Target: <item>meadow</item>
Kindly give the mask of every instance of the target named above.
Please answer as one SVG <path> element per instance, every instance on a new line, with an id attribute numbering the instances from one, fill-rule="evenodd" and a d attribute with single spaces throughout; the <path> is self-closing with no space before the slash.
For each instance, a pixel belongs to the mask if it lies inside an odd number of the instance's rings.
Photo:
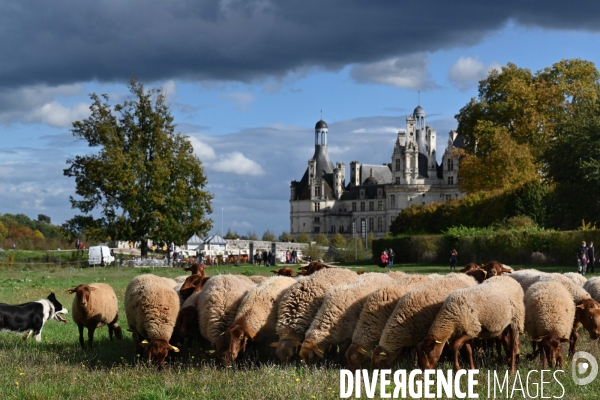
<path id="1" fill-rule="evenodd" d="M 296 365 L 282 367 L 276 363 L 259 365 L 250 364 L 242 367 L 222 368 L 216 365 L 210 354 L 197 349 L 177 359 L 171 359 L 162 371 L 139 360 L 134 353 L 132 337 L 127 331 L 122 341 L 109 341 L 107 328 L 96 330 L 94 348 L 82 350 L 78 342 L 77 326 L 71 321 L 66 325 L 49 320 L 42 333 L 42 344 L 33 340 L 23 341 L 20 335 L 0 331 L 0 398 L 33 399 L 102 399 L 107 398 L 132 399 L 338 399 L 340 395 L 340 375 L 338 366 L 322 366 L 315 369 L 307 369 Z M 15 261 L 12 265 L 0 264 L 0 302 L 15 304 L 45 298 L 51 292 L 55 292 L 59 301 L 67 308 L 71 308 L 72 296 L 64 291 L 81 283 L 104 282 L 112 285 L 121 302 L 120 322 L 125 332 L 127 326 L 122 301 L 127 283 L 136 275 L 149 272 L 162 276 L 173 277 L 187 274 L 180 268 L 130 268 L 126 267 L 80 268 L 69 264 L 68 259 L 55 266 Z M 571 361 L 557 375 L 564 389 L 563 399 L 596 398 L 600 392 L 600 378 L 585 386 L 575 386 L 571 377 Z M 487 398 L 487 378 L 488 368 L 504 375 L 506 367 L 490 356 L 478 352 L 475 365 L 480 366 L 478 392 L 481 398 Z M 231 273 L 270 275 L 271 268 L 246 265 L 237 267 L 210 267 L 206 274 Z M 401 264 L 398 269 L 411 273 L 448 273 L 448 266 Z M 539 360 L 528 361 L 522 356 L 518 369 L 525 390 L 527 373 L 531 370 L 541 370 Z M 599 343 L 590 343 L 587 333 L 581 333 L 578 349 L 590 352 L 600 361 Z M 544 386 L 544 396 L 561 397 L 563 390 L 550 376 L 551 383 Z M 413 355 L 403 358 L 396 368 L 411 370 L 416 368 Z M 348 266 L 352 270 L 383 271 L 373 265 Z M 521 354 L 528 354 L 531 350 L 528 337 L 522 336 Z M 548 267 L 547 271 L 568 271 L 566 267 Z M 437 368 L 452 369 L 451 363 L 445 362 Z M 520 391 L 515 391 L 513 398 L 524 398 Z M 529 384 L 530 395 L 535 395 L 535 387 Z M 505 394 L 496 394 L 500 398 L 508 398 Z M 535 377 L 539 385 L 539 373 Z M 510 377 L 511 388 L 514 378 Z"/>

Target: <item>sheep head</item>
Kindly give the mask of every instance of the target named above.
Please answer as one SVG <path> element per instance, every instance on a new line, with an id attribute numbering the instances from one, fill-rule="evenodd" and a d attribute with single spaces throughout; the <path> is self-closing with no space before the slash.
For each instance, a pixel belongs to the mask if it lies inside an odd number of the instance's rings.
<path id="1" fill-rule="evenodd" d="M 280 339 L 276 346 L 276 354 L 280 361 L 284 364 L 288 362 L 294 357 L 295 351 L 298 346 L 301 346 L 301 342 L 293 338 L 286 338 L 284 339 Z"/>
<path id="2" fill-rule="evenodd" d="M 165 339 L 152 339 L 149 343 L 146 339 L 140 343 L 140 346 L 147 348 L 148 352 L 148 361 L 149 363 L 154 361 L 159 367 L 163 364 L 165 359 L 167 356 L 169 351 L 179 352 L 178 348 L 169 344 L 169 341 Z"/>
<path id="3" fill-rule="evenodd" d="M 76 297 L 81 307 L 86 308 L 89 301 L 90 296 L 91 292 L 96 290 L 96 288 L 83 284 L 81 284 L 76 287 L 68 290 L 67 289 L 66 293 L 71 294 L 76 293 Z"/>
<path id="4" fill-rule="evenodd" d="M 419 367 L 423 370 L 428 369 L 434 369 L 442 353 L 443 348 L 445 343 L 435 338 L 433 335 L 429 334 L 417 345 L 417 353 L 418 363 Z"/>
<path id="5" fill-rule="evenodd" d="M 225 333 L 229 343 L 229 349 L 224 354 L 222 362 L 225 365 L 231 365 L 237 358 L 241 352 L 245 352 L 246 347 L 247 343 L 249 337 L 243 328 L 242 324 L 233 324 Z"/>
<path id="6" fill-rule="evenodd" d="M 397 354 L 392 353 L 382 346 L 376 346 L 373 350 L 371 358 L 371 365 L 373 369 L 390 369 L 396 358 Z"/>
<path id="7" fill-rule="evenodd" d="M 324 356 L 324 351 L 320 349 L 317 343 L 311 340 L 309 341 L 305 340 L 302 344 L 299 355 L 303 363 L 310 367 L 312 366 Z"/>
<path id="8" fill-rule="evenodd" d="M 587 299 L 578 303 L 576 307 L 576 321 L 578 320 L 584 327 L 589 333 L 591 339 L 596 340 L 600 338 L 600 304 L 596 301 L 592 299 Z"/>
<path id="9" fill-rule="evenodd" d="M 195 263 L 187 267 L 184 268 L 185 271 L 190 271 L 192 275 L 200 275 L 204 276 L 204 270 L 210 266 L 198 263 Z"/>
<path id="10" fill-rule="evenodd" d="M 549 363 L 551 367 L 555 367 L 558 362 L 558 366 L 562 366 L 562 343 L 571 342 L 571 340 L 564 338 L 560 338 L 560 336 L 555 333 L 550 333 L 546 335 L 532 340 L 533 342 L 537 342 L 540 347 L 540 350 L 545 358 L 547 358 Z"/>
<path id="11" fill-rule="evenodd" d="M 365 363 L 369 358 L 369 352 L 364 348 L 356 343 L 352 343 L 348 348 L 345 355 L 349 369 L 355 371 L 359 369 L 361 365 Z"/>

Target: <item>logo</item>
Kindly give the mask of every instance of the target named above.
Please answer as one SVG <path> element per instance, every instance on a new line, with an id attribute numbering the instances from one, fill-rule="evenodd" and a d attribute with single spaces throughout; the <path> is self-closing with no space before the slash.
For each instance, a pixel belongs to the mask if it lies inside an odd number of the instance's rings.
<path id="1" fill-rule="evenodd" d="M 572 370 L 572 377 L 575 384 L 580 385 L 585 385 L 593 381 L 596 377 L 598 373 L 598 364 L 595 358 L 589 353 L 582 351 L 580 351 L 575 353 L 573 357 Z"/>

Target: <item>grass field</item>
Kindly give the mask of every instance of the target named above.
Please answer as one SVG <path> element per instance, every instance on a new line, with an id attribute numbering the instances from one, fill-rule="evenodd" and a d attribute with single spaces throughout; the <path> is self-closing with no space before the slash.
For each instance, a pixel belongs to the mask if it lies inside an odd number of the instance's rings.
<path id="1" fill-rule="evenodd" d="M 0 332 L 0 398 L 45 399 L 73 398 L 82 399 L 185 399 L 190 398 L 215 399 L 338 399 L 340 394 L 340 376 L 338 368 L 305 369 L 293 366 L 283 368 L 276 364 L 224 369 L 217 366 L 208 354 L 193 353 L 189 356 L 169 363 L 160 372 L 135 358 L 131 336 L 127 331 L 122 341 L 109 341 L 106 327 L 96 331 L 94 348 L 83 351 L 79 346 L 77 328 L 72 321 L 65 325 L 49 320 L 42 334 L 42 344 L 31 340 L 23 342 L 20 335 Z M 44 298 L 53 290 L 64 307 L 71 308 L 72 297 L 64 291 L 81 283 L 104 282 L 113 286 L 121 302 L 121 326 L 127 328 L 122 301 L 126 285 L 134 275 L 150 272 L 163 276 L 173 277 L 186 274 L 180 268 L 79 268 L 60 266 L 40 266 L 29 263 L 17 263 L 12 267 L 0 266 L 0 302 L 15 304 Z M 587 386 L 576 386 L 571 379 L 571 362 L 557 376 L 564 387 L 564 399 L 596 398 L 600 393 L 600 377 Z M 487 368 L 504 373 L 505 366 L 478 354 L 476 363 L 480 368 L 478 391 L 480 398 L 487 398 Z M 270 268 L 250 266 L 207 269 L 209 275 L 231 272 L 236 273 L 269 275 Z M 402 265 L 399 269 L 409 272 L 446 273 L 449 269 L 444 266 Z M 524 388 L 528 371 L 542 369 L 538 361 L 526 361 L 522 356 L 519 371 Z M 586 334 L 582 333 L 578 349 L 590 352 L 600 361 L 600 352 L 597 343 L 590 343 Z M 551 377 L 546 379 L 555 383 L 545 385 L 544 396 L 560 396 L 563 390 Z M 409 370 L 416 368 L 412 357 L 407 357 L 396 367 Z M 530 352 L 529 339 L 522 337 L 521 354 Z M 382 271 L 374 266 L 347 266 L 355 270 Z M 553 267 L 547 271 L 565 271 L 567 268 Z M 532 397 L 536 389 L 530 381 L 529 389 Z M 438 368 L 451 369 L 450 363 L 444 363 Z M 523 398 L 520 391 L 515 391 L 513 398 Z M 539 385 L 539 373 L 534 378 Z M 511 389 L 514 380 L 510 377 Z M 503 399 L 507 395 L 496 395 Z"/>

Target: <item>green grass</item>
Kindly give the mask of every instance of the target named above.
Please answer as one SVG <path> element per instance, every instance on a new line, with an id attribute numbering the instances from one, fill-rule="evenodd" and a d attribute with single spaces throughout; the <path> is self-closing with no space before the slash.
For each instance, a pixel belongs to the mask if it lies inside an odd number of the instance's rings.
<path id="1" fill-rule="evenodd" d="M 126 332 L 123 341 L 109 341 L 107 328 L 96 330 L 94 348 L 83 351 L 79 346 L 77 328 L 72 321 L 65 325 L 49 320 L 42 334 L 42 344 L 32 340 L 22 341 L 20 335 L 0 331 L 0 398 L 35 399 L 61 398 L 70 399 L 186 399 L 190 398 L 213 399 L 312 399 L 339 399 L 339 369 L 333 367 L 314 369 L 290 367 L 284 368 L 275 364 L 225 369 L 216 366 L 208 354 L 194 351 L 192 355 L 170 363 L 161 371 L 138 360 L 134 354 L 131 336 Z M 53 290 L 64 307 L 71 308 L 72 296 L 65 293 L 66 289 L 81 283 L 105 282 L 113 286 L 121 302 L 121 324 L 127 328 L 122 301 L 126 286 L 134 275 L 150 272 L 163 276 L 173 277 L 186 274 L 181 268 L 93 268 L 49 267 L 29 265 L 17 267 L 0 266 L 0 301 L 13 304 L 44 298 Z M 566 393 L 563 398 L 593 398 L 600 393 L 600 377 L 590 385 L 579 387 L 572 383 L 569 363 L 560 377 Z M 481 399 L 487 397 L 486 377 L 488 368 L 504 372 L 505 366 L 479 354 L 475 362 L 480 368 L 478 391 Z M 219 273 L 236 273 L 270 275 L 270 268 L 246 265 L 237 267 L 211 267 L 206 271 L 210 276 Z M 449 272 L 447 266 L 405 264 L 397 268 L 406 272 L 439 273 Z M 585 333 L 577 349 L 591 352 L 600 361 L 600 354 L 597 343 L 590 343 Z M 528 371 L 542 368 L 538 361 L 526 361 L 523 356 L 519 369 L 524 384 Z M 412 357 L 403 358 L 397 367 L 410 370 L 416 368 Z M 560 387 L 556 384 L 546 387 L 545 396 L 561 395 Z M 354 270 L 383 271 L 374 265 L 348 266 Z M 521 354 L 530 352 L 529 340 L 523 336 Z M 451 364 L 444 363 L 438 368 L 451 370 Z M 560 266 L 543 270 L 560 271 Z M 517 391 L 514 398 L 523 398 Z"/>

